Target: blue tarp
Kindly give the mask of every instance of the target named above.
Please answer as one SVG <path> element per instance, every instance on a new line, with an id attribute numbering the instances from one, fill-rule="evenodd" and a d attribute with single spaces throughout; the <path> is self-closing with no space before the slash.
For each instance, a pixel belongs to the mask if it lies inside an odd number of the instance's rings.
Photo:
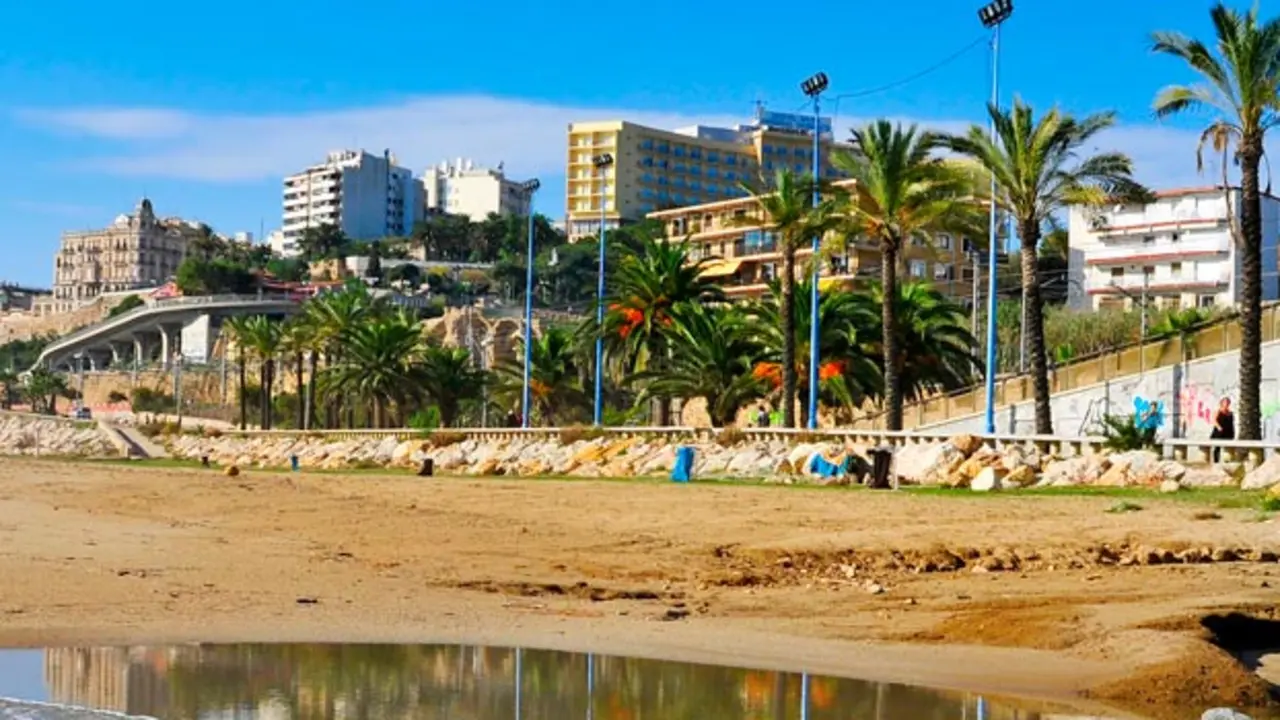
<path id="1" fill-rule="evenodd" d="M 822 477 L 831 478 L 844 474 L 844 468 L 840 465 L 830 462 L 819 453 L 815 453 L 811 459 L 807 471 L 812 474 L 818 475 Z"/>
<path id="2" fill-rule="evenodd" d="M 695 457 L 693 448 L 688 446 L 681 446 L 676 450 L 676 455 L 671 474 L 671 480 L 677 482 L 690 482 L 692 478 L 694 462 Z"/>

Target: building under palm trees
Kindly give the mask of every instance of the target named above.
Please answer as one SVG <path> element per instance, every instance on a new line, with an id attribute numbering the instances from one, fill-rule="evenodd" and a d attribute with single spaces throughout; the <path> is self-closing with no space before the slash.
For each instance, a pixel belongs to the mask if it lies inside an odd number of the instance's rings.
<path id="1" fill-rule="evenodd" d="M 714 258 L 703 275 L 720 280 L 729 298 L 760 297 L 768 291 L 769 283 L 778 276 L 781 265 L 777 238 L 767 225 L 751 225 L 749 219 L 758 217 L 757 203 L 750 196 L 648 213 L 648 218 L 662 223 L 669 238 L 688 238 L 694 259 Z M 975 246 L 967 239 L 939 233 L 930 244 L 917 241 L 907 248 L 903 260 L 904 279 L 930 281 L 945 294 L 958 300 L 969 300 L 973 291 L 973 268 L 969 259 Z M 853 242 L 847 251 L 829 258 L 821 268 L 824 285 L 838 282 L 877 279 L 880 271 L 880 249 L 874 242 Z M 802 263 L 807 263 L 812 251 L 806 248 L 798 252 Z M 839 181 L 837 187 L 851 181 Z"/>
<path id="2" fill-rule="evenodd" d="M 1211 186 L 1156 192 L 1153 203 L 1097 207 L 1073 206 L 1070 213 L 1069 242 L 1069 305 L 1076 309 L 1134 308 L 1146 300 L 1147 306 L 1170 310 L 1193 307 L 1233 306 L 1240 302 L 1242 287 L 1239 281 L 1240 253 L 1232 237 L 1231 225 L 1240 221 L 1240 189 Z M 1280 240 L 1280 197 L 1262 194 L 1263 301 L 1280 299 L 1280 259 L 1276 256 Z"/>

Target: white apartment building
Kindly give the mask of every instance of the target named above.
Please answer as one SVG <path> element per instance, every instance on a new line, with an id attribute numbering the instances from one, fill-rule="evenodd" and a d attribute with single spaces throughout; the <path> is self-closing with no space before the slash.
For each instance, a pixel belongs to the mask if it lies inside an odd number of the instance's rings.
<path id="1" fill-rule="evenodd" d="M 390 150 L 379 156 L 360 150 L 331 151 L 324 162 L 285 178 L 283 185 L 283 214 L 282 233 L 285 240 L 296 242 L 307 228 L 332 224 L 340 228 L 347 237 L 360 240 L 373 240 L 388 236 L 407 235 L 420 217 L 423 204 L 422 188 L 409 169 L 398 166 Z"/>
<path id="2" fill-rule="evenodd" d="M 530 197 L 521 189 L 521 183 L 506 178 L 501 164 L 495 169 L 476 167 L 473 161 L 459 158 L 452 165 L 447 160 L 424 171 L 421 181 L 425 191 L 425 205 L 428 212 L 437 212 L 468 216 L 474 223 L 483 220 L 491 213 L 528 216 L 530 208 Z"/>
<path id="3" fill-rule="evenodd" d="M 1168 309 L 1235 305 L 1240 298 L 1240 260 L 1228 224 L 1229 214 L 1239 217 L 1239 188 L 1226 191 L 1220 186 L 1161 191 L 1148 205 L 1119 205 L 1103 208 L 1072 207 L 1069 218 L 1068 305 L 1075 309 L 1132 308 L 1146 300 L 1148 306 Z M 1263 298 L 1270 301 L 1280 297 L 1280 263 L 1276 252 L 1280 241 L 1280 199 L 1266 194 L 1262 199 L 1263 243 Z"/>
<path id="4" fill-rule="evenodd" d="M 265 242 L 270 248 L 273 255 L 285 258 L 291 258 L 299 256 L 301 253 L 297 238 L 286 238 L 282 230 L 278 229 L 270 232 L 267 236 Z"/>

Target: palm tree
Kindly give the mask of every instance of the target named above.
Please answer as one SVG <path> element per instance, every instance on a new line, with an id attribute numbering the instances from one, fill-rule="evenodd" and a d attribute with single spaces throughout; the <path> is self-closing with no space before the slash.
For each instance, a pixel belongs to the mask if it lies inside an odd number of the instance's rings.
<path id="1" fill-rule="evenodd" d="M 868 313 L 854 294 L 842 289 L 820 290 L 819 303 L 819 356 L 822 360 L 819 370 L 819 400 L 830 405 L 850 409 L 869 395 L 879 394 L 883 386 L 879 366 L 868 354 L 867 345 L 879 336 L 879 312 Z M 780 284 L 776 281 L 771 284 L 770 293 L 750 311 L 760 320 L 754 326 L 761 344 L 761 354 L 752 371 L 757 378 L 776 388 L 781 386 L 785 343 Z M 798 284 L 792 323 L 796 353 L 795 365 L 802 412 L 807 412 L 811 325 L 812 280 L 806 279 Z"/>
<path id="2" fill-rule="evenodd" d="M 745 183 L 743 189 L 752 194 L 758 217 L 743 220 L 740 224 L 771 227 L 776 234 L 783 262 L 781 277 L 782 333 L 784 341 L 782 364 L 782 408 L 785 427 L 797 426 L 795 408 L 797 388 L 795 335 L 794 326 L 796 256 L 801 247 L 824 235 L 836 226 L 838 219 L 832 202 L 824 199 L 816 208 L 812 206 L 814 191 L 822 189 L 820 179 L 796 175 L 787 170 L 781 170 L 774 176 L 771 193 L 758 194 Z"/>
<path id="3" fill-rule="evenodd" d="M 1231 196 L 1227 175 L 1227 151 L 1234 141 L 1235 157 L 1241 169 L 1241 199 L 1239 225 L 1235 223 L 1234 203 L 1228 202 L 1228 215 L 1241 257 L 1241 342 L 1239 376 L 1239 439 L 1261 440 L 1261 372 L 1262 230 L 1260 165 L 1265 154 L 1265 134 L 1280 121 L 1280 17 L 1259 25 L 1257 5 L 1244 14 L 1219 2 L 1209 11 L 1216 33 L 1216 53 L 1200 42 L 1179 33 L 1158 32 L 1153 35 L 1153 50 L 1183 60 L 1204 82 L 1192 86 L 1169 86 L 1158 93 L 1153 106 L 1157 116 L 1169 116 L 1193 110 L 1212 109 L 1220 117 L 1203 132 L 1196 162 L 1201 166 L 1201 154 L 1206 141 L 1223 154 L 1224 192 Z"/>
<path id="4" fill-rule="evenodd" d="M 402 409 L 409 399 L 420 392 L 418 363 L 423 351 L 420 325 L 398 315 L 360 323 L 344 333 L 343 351 L 336 361 L 321 372 L 319 387 L 323 393 L 343 396 L 349 400 L 370 404 L 372 408 L 371 420 L 374 427 L 384 427 L 389 402 L 394 402 Z"/>
<path id="5" fill-rule="evenodd" d="M 987 108 L 995 129 L 994 140 L 983 127 L 972 125 L 966 134 L 946 138 L 951 149 L 976 160 L 994 177 L 999 192 L 994 200 L 1014 216 L 1020 241 L 1023 295 L 1026 303 L 1026 335 L 1035 395 L 1036 433 L 1049 436 L 1053 432 L 1037 251 L 1046 218 L 1071 205 L 1100 205 L 1108 201 L 1146 200 L 1150 194 L 1132 179 L 1132 164 L 1128 156 L 1116 152 L 1082 156 L 1082 152 L 1098 134 L 1114 124 L 1114 112 L 1097 113 L 1079 120 L 1054 108 L 1038 118 L 1030 106 L 1015 98 L 1012 108 L 1006 112 L 993 104 Z"/>
<path id="6" fill-rule="evenodd" d="M 281 322 L 263 315 L 246 318 L 243 330 L 245 334 L 242 339 L 256 355 L 259 361 L 261 401 L 261 411 L 260 428 L 266 430 L 271 429 L 273 417 L 272 406 L 276 359 L 281 347 Z"/>
<path id="7" fill-rule="evenodd" d="M 578 421 L 591 404 L 583 384 L 583 366 L 574 331 L 558 327 L 551 327 L 533 340 L 530 385 L 532 412 L 545 424 L 553 426 L 557 423 Z M 514 405 L 519 403 L 523 386 L 523 346 L 516 357 L 500 362 L 495 369 L 495 394 L 504 402 Z"/>
<path id="8" fill-rule="evenodd" d="M 3 386 L 3 390 L 0 394 L 0 408 L 7 410 L 11 409 L 14 401 L 16 390 L 19 386 L 19 379 L 17 374 L 12 370 L 0 370 L 0 386 Z"/>
<path id="9" fill-rule="evenodd" d="M 297 401 L 297 429 L 308 429 L 310 425 L 311 407 L 304 378 L 305 376 L 304 361 L 306 354 L 312 353 L 314 329 L 303 317 L 295 317 L 286 322 L 281 330 L 280 349 L 284 354 L 293 358 Z"/>
<path id="10" fill-rule="evenodd" d="M 639 240 L 641 246 L 637 252 L 626 255 L 612 276 L 611 293 L 603 329 L 607 350 L 624 364 L 626 374 L 641 373 L 661 367 L 669 355 L 664 330 L 672 321 L 673 307 L 685 302 L 708 303 L 724 302 L 725 297 L 721 286 L 703 274 L 712 260 L 706 257 L 691 263 L 688 243 L 646 237 Z M 664 396 L 660 396 L 658 426 L 669 425 L 669 406 Z"/>
<path id="11" fill-rule="evenodd" d="M 851 176 L 856 184 L 840 207 L 847 219 L 842 246 L 851 238 L 865 238 L 879 245 L 881 256 L 881 282 L 887 289 L 881 309 L 884 402 L 887 410 L 886 428 L 891 431 L 902 430 L 903 397 L 899 370 L 895 308 L 898 262 L 905 242 L 915 240 L 927 242 L 934 233 L 945 231 L 965 232 L 975 226 L 977 213 L 971 176 L 933 154 L 940 142 L 939 136 L 918 130 L 916 126 L 895 125 L 884 119 L 852 132 L 852 149 L 835 155 L 832 162 Z"/>
<path id="12" fill-rule="evenodd" d="M 426 397 L 436 405 L 440 412 L 441 426 L 448 427 L 454 425 L 459 415 L 460 408 L 463 402 L 481 397 L 486 380 L 485 373 L 477 367 L 467 348 L 430 345 L 422 352 L 418 373 L 419 381 Z"/>
<path id="13" fill-rule="evenodd" d="M 893 297 L 895 328 L 893 344 L 897 353 L 893 361 L 902 395 L 913 401 L 920 401 L 934 392 L 954 390 L 969 385 L 981 364 L 974 352 L 977 342 L 968 329 L 969 319 L 964 309 L 927 282 L 909 282 L 897 285 Z M 881 310 L 887 299 L 884 284 L 873 282 L 866 293 L 855 295 L 854 302 L 863 305 L 863 312 L 870 314 Z"/>
<path id="14" fill-rule="evenodd" d="M 222 332 L 226 334 L 229 342 L 235 344 L 238 349 L 238 370 L 239 380 L 238 384 L 240 429 L 245 431 L 247 424 L 247 395 L 246 391 L 247 375 L 247 353 L 249 332 L 247 316 L 237 316 L 225 320 L 222 326 Z"/>
<path id="15" fill-rule="evenodd" d="M 69 388 L 64 377 L 44 367 L 40 367 L 33 370 L 27 378 L 25 392 L 34 412 L 50 414 L 56 414 L 56 398 L 66 393 Z"/>
<path id="16" fill-rule="evenodd" d="M 351 331 L 365 323 L 387 315 L 387 306 L 369 293 L 368 289 L 359 283 L 351 283 L 339 292 L 321 295 L 308 302 L 303 315 L 313 334 L 313 349 L 310 361 L 310 385 L 308 392 L 313 413 L 316 406 L 317 390 L 316 386 L 319 375 L 319 361 L 322 353 L 328 365 L 339 360 L 343 353 L 345 339 Z M 332 428 L 336 426 L 337 398 L 326 398 L 324 426 Z"/>
<path id="17" fill-rule="evenodd" d="M 636 376 L 637 381 L 645 383 L 645 395 L 664 399 L 700 397 L 704 399 L 713 425 L 717 427 L 731 426 L 742 408 L 765 393 L 765 386 L 751 371 L 761 349 L 757 333 L 750 318 L 738 308 L 721 304 L 711 305 L 688 302 L 671 308 L 672 322 L 661 330 L 671 352 L 669 361 L 661 367 L 642 372 Z"/>

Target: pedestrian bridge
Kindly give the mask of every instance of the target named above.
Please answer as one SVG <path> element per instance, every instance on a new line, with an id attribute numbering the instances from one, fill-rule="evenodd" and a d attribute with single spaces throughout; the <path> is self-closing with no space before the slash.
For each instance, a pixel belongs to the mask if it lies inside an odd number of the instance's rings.
<path id="1" fill-rule="evenodd" d="M 214 295 L 155 299 L 142 306 L 83 328 L 57 339 L 44 349 L 34 366 L 52 369 L 76 369 L 79 364 L 84 370 L 124 369 L 146 365 L 158 361 L 167 367 L 179 356 L 186 362 L 201 364 L 209 362 L 222 322 L 229 317 L 248 315 L 284 316 L 295 312 L 301 307 L 297 299 L 281 295 Z"/>

